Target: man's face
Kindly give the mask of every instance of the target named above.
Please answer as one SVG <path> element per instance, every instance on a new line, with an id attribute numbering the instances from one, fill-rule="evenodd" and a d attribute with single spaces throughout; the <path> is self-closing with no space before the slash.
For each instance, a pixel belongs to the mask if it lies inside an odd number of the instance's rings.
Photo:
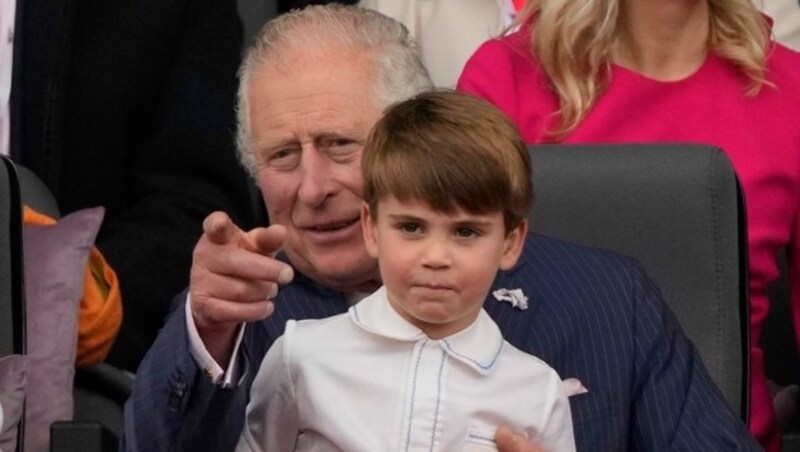
<path id="1" fill-rule="evenodd" d="M 374 104 L 372 93 L 372 63 L 365 57 L 358 58 L 334 52 L 323 57 L 289 59 L 280 69 L 268 64 L 256 69 L 250 80 L 249 97 L 252 147 L 258 167 L 257 178 L 271 221 L 285 226 L 289 234 L 284 249 L 294 266 L 304 274 L 332 288 L 347 291 L 375 289 L 379 277 L 375 260 L 369 256 L 365 248 L 359 218 L 362 199 L 362 182 L 360 164 L 363 146 L 369 131 L 381 114 L 380 108 Z"/>

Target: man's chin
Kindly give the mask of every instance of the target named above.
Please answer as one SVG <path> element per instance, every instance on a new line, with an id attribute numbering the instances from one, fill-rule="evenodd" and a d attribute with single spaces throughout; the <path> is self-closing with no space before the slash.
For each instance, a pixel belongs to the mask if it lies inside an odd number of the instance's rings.
<path id="1" fill-rule="evenodd" d="M 379 272 L 377 262 L 364 251 L 363 254 L 348 256 L 337 253 L 328 253 L 324 256 L 319 255 L 296 259 L 289 253 L 290 260 L 297 270 L 319 283 L 332 289 L 344 292 L 371 291 L 375 290 L 380 284 Z"/>

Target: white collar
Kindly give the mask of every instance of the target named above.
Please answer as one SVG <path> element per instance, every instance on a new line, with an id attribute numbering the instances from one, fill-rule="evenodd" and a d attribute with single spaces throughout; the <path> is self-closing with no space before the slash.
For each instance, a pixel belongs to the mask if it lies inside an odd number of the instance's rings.
<path id="1" fill-rule="evenodd" d="M 470 326 L 463 330 L 440 340 L 430 340 L 437 344 L 451 357 L 466 364 L 482 375 L 491 374 L 496 366 L 504 341 L 499 328 L 487 313 L 482 308 L 477 318 Z M 384 337 L 401 341 L 415 342 L 421 340 L 429 340 L 424 332 L 404 319 L 389 303 L 386 294 L 386 290 L 384 286 L 349 309 L 349 316 L 354 323 L 368 332 Z"/>

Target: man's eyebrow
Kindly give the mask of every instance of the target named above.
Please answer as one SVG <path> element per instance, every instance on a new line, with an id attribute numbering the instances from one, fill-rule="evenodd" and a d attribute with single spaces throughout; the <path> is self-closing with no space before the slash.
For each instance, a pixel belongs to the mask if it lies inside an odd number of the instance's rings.
<path id="1" fill-rule="evenodd" d="M 314 138 L 315 142 L 330 141 L 340 139 L 346 139 L 360 142 L 363 141 L 363 137 L 360 137 L 355 131 L 347 130 L 341 131 L 327 131 L 317 134 Z"/>
<path id="2" fill-rule="evenodd" d="M 257 152 L 262 152 L 274 149 L 281 148 L 297 144 L 299 142 L 296 137 L 287 137 L 285 138 L 269 140 L 263 140 L 253 143 L 253 149 Z"/>

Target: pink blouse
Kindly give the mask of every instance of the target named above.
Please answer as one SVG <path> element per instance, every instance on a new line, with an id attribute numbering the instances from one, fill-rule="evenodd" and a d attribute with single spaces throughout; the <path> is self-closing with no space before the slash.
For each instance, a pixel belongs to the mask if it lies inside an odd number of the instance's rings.
<path id="1" fill-rule="evenodd" d="M 619 66 L 612 66 L 610 84 L 577 128 L 560 142 L 567 143 L 693 142 L 716 145 L 727 153 L 742 183 L 746 199 L 750 264 L 752 365 L 751 430 L 768 450 L 776 450 L 778 439 L 771 399 L 767 390 L 762 351 L 758 346 L 762 324 L 770 307 L 766 290 L 779 276 L 775 255 L 781 247 L 788 246 L 793 318 L 796 326 L 800 323 L 800 157 L 800 54 L 775 43 L 767 60 L 767 78 L 775 87 L 764 86 L 755 98 L 744 95 L 746 80 L 725 60 L 711 53 L 696 72 L 681 80 L 666 82 L 655 80 Z M 551 141 L 546 133 L 552 126 L 559 101 L 548 86 L 548 80 L 529 50 L 529 28 L 484 43 L 469 60 L 459 81 L 458 88 L 489 100 L 507 114 L 517 125 L 526 142 L 533 144 Z"/>

